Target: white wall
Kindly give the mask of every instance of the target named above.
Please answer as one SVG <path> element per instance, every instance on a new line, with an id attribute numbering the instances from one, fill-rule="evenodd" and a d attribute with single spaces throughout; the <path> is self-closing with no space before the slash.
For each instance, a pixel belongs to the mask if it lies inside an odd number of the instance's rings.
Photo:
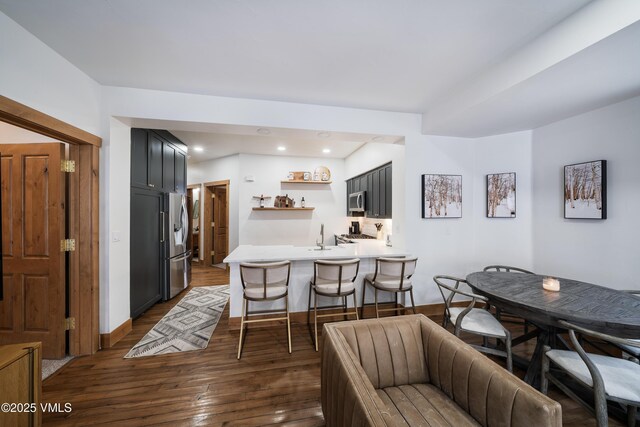
<path id="1" fill-rule="evenodd" d="M 442 299 L 432 279 L 435 274 L 444 274 L 464 277 L 473 270 L 475 238 L 474 226 L 476 210 L 474 206 L 474 153 L 475 141 L 470 139 L 429 136 L 425 136 L 419 141 L 406 140 L 406 223 L 407 237 L 406 248 L 412 254 L 418 257 L 418 268 L 414 276 L 416 304 L 441 303 Z M 462 218 L 421 219 L 421 175 L 427 173 L 462 175 L 463 190 L 462 197 Z"/>
<path id="2" fill-rule="evenodd" d="M 391 230 L 393 246 L 405 247 L 406 243 L 405 222 L 406 213 L 405 208 L 405 199 L 406 195 L 405 186 L 405 175 L 406 171 L 405 156 L 405 146 L 396 144 L 371 143 L 367 143 L 353 153 L 345 159 L 345 171 L 346 179 L 352 178 L 389 162 L 392 162 L 392 225 L 393 229 Z M 386 235 L 390 230 L 383 230 Z"/>
<path id="3" fill-rule="evenodd" d="M 0 94 L 99 136 L 102 135 L 100 114 L 101 94 L 101 86 L 6 15 L 0 12 Z"/>
<path id="4" fill-rule="evenodd" d="M 276 245 L 283 244 L 305 246 L 314 245 L 320 234 L 320 225 L 325 224 L 325 243 L 333 245 L 335 241 L 332 235 L 345 233 L 348 227 L 346 217 L 346 189 L 343 159 L 273 156 L 240 154 L 239 215 L 239 244 Z M 274 196 L 287 194 L 296 201 L 296 206 L 300 206 L 301 197 L 305 197 L 306 207 L 315 207 L 314 211 L 253 211 L 252 207 L 258 206 L 258 201 L 251 198 L 262 194 L 273 197 L 267 201 L 266 206 L 273 206 Z M 331 172 L 332 184 L 281 184 L 280 180 L 287 179 L 288 171 L 314 171 L 317 166 L 327 166 Z M 244 179 L 248 176 L 253 176 L 255 181 L 249 182 Z"/>
<path id="5" fill-rule="evenodd" d="M 511 265 L 529 269 L 533 268 L 532 253 L 533 249 L 532 196 L 531 131 L 525 131 L 476 139 L 474 145 L 475 154 L 473 183 L 474 187 L 474 205 L 473 210 L 475 241 L 474 269 L 477 270 L 491 264 Z M 516 218 L 486 218 L 486 174 L 516 172 Z"/>
<path id="6" fill-rule="evenodd" d="M 229 250 L 232 251 L 239 245 L 238 211 L 239 173 L 239 155 L 235 155 L 193 164 L 189 164 L 187 168 L 187 181 L 189 185 L 200 184 L 208 182 L 229 180 Z M 204 216 L 204 200 L 200 203 L 201 211 L 200 218 L 202 223 Z M 204 248 L 204 233 L 200 233 L 200 248 Z M 200 259 L 204 259 L 204 253 L 200 250 Z M 201 225 L 202 230 L 205 225 Z"/>
<path id="7" fill-rule="evenodd" d="M 640 208 L 640 96 L 632 99 L 533 130 L 534 216 L 534 234 L 533 257 L 535 270 L 543 273 L 567 277 L 616 288 L 640 288 L 640 268 L 638 246 L 640 239 L 640 226 L 637 219 Z M 580 220 L 563 218 L 563 165 L 600 159 L 607 160 L 607 220 Z"/>

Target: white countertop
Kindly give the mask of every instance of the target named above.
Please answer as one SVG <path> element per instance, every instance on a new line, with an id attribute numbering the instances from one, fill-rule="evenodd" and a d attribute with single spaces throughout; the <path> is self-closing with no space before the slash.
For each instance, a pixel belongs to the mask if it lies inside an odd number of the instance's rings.
<path id="1" fill-rule="evenodd" d="M 336 246 L 326 246 L 326 250 L 314 250 L 318 247 L 310 246 L 301 247 L 290 245 L 256 246 L 252 245 L 240 245 L 230 254 L 224 260 L 225 263 L 250 262 L 263 262 L 283 260 L 289 260 L 293 261 L 323 259 L 368 258 L 373 258 L 385 256 L 395 256 L 408 255 L 402 248 L 388 247 L 382 240 L 359 240 L 358 243 L 348 244 L 343 244 Z"/>

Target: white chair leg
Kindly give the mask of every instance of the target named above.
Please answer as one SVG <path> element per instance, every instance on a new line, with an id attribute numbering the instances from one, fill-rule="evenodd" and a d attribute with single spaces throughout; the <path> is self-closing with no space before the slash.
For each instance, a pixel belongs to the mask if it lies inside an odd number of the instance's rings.
<path id="1" fill-rule="evenodd" d="M 290 355 L 292 352 L 291 338 L 290 317 L 288 306 L 288 294 L 285 298 L 285 303 L 287 327 L 288 347 L 288 351 Z"/>
<path id="2" fill-rule="evenodd" d="M 317 318 L 317 314 L 318 296 L 316 293 L 314 296 L 314 341 L 315 349 L 316 353 L 319 349 L 318 342 L 318 337 Z"/>

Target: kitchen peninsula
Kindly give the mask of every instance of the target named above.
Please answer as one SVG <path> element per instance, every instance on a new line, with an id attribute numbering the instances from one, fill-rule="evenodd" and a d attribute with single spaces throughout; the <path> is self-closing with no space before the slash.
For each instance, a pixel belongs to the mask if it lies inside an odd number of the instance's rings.
<path id="1" fill-rule="evenodd" d="M 291 271 L 289 285 L 289 306 L 290 312 L 307 312 L 308 302 L 309 283 L 313 276 L 314 260 L 320 259 L 331 260 L 355 258 L 360 258 L 360 263 L 356 291 L 358 304 L 361 303 L 362 284 L 365 275 L 375 271 L 375 259 L 379 257 L 407 255 L 403 249 L 386 246 L 382 240 L 375 240 L 351 244 L 341 244 L 337 246 L 327 246 L 322 250 L 317 246 L 302 246 L 282 245 L 266 246 L 240 245 L 223 261 L 230 265 L 230 318 L 240 318 L 243 292 L 238 265 L 243 262 L 272 262 L 284 260 L 291 260 Z M 259 310 L 265 310 L 279 308 L 283 305 L 282 301 L 260 303 Z M 380 295 L 379 302 L 392 301 L 388 295 Z M 373 292 L 367 292 L 367 302 L 373 302 Z M 322 301 L 322 305 L 334 305 L 327 299 Z"/>

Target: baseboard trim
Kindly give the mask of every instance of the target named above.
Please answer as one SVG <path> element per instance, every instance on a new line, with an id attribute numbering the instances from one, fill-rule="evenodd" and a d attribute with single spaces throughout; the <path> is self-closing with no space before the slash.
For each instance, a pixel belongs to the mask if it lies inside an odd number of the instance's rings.
<path id="1" fill-rule="evenodd" d="M 433 304 L 429 304 L 416 306 L 416 312 L 428 316 L 442 316 L 444 313 L 444 303 L 437 303 Z M 302 312 L 290 312 L 290 319 L 291 323 L 302 324 L 307 324 L 307 311 Z M 229 330 L 240 330 L 240 317 L 229 317 Z M 375 317 L 375 308 L 371 305 L 366 305 L 364 309 L 364 318 L 370 318 Z M 341 321 L 342 309 L 332 309 L 330 310 L 323 310 L 323 314 L 333 313 L 336 314 L 335 321 Z M 465 307 L 469 305 L 468 301 L 453 302 L 451 306 Z M 269 318 L 269 315 L 251 316 L 251 319 Z M 381 303 L 380 307 L 389 308 L 389 303 Z M 323 322 L 332 321 L 331 318 L 323 318 Z M 284 324 L 284 321 L 274 321 L 274 324 Z M 405 312 L 409 314 L 413 314 L 410 307 Z M 348 319 L 355 320 L 355 318 L 352 314 Z M 402 308 L 403 304 L 397 304 L 398 308 Z M 353 311 L 353 307 L 349 307 L 349 310 Z M 271 324 L 266 322 L 265 326 Z M 398 312 L 402 315 L 402 310 Z M 384 314 L 392 313 L 391 311 Z"/>
<path id="2" fill-rule="evenodd" d="M 107 349 L 112 347 L 123 338 L 132 331 L 132 319 L 130 318 L 111 332 L 110 333 L 100 334 L 100 339 L 101 349 Z"/>

